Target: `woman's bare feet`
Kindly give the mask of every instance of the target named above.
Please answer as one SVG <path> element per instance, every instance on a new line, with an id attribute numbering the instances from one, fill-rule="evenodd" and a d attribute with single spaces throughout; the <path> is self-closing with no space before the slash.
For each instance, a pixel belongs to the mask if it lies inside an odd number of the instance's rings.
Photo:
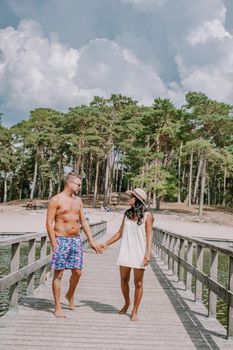
<path id="1" fill-rule="evenodd" d="M 70 298 L 69 299 L 68 292 L 65 296 L 65 297 L 69 303 L 69 308 L 72 310 L 76 309 L 75 308 L 74 297 Z"/>
<path id="2" fill-rule="evenodd" d="M 132 322 L 134 322 L 138 320 L 137 315 L 137 313 L 136 312 L 132 312 L 131 317 L 130 318 Z"/>
<path id="3" fill-rule="evenodd" d="M 126 314 L 127 311 L 129 307 L 130 303 L 130 301 L 126 302 L 125 303 L 125 304 L 121 310 L 120 309 L 119 314 Z"/>
<path id="4" fill-rule="evenodd" d="M 55 309 L 54 313 L 55 317 L 60 318 L 65 318 L 66 317 L 63 313 L 63 312 L 61 308 L 56 308 L 58 309 Z"/>

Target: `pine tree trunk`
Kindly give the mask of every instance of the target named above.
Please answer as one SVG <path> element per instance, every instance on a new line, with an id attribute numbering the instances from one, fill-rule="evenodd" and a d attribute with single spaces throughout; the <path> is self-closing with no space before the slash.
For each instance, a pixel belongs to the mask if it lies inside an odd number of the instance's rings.
<path id="1" fill-rule="evenodd" d="M 33 199 L 36 185 L 38 170 L 38 164 L 37 153 L 36 156 L 34 167 L 34 172 L 32 185 L 30 195 L 30 199 Z"/>
<path id="2" fill-rule="evenodd" d="M 50 199 L 52 197 L 53 193 L 53 184 L 52 177 L 50 177 L 49 180 L 49 194 L 48 198 Z"/>
<path id="3" fill-rule="evenodd" d="M 156 203 L 156 210 L 159 210 L 160 208 L 161 198 L 157 198 Z"/>
<path id="4" fill-rule="evenodd" d="M 189 172 L 189 185 L 188 192 L 187 205 L 189 208 L 191 204 L 192 192 L 192 178 L 193 162 L 193 151 L 191 151 L 190 157 L 190 161 L 189 165 L 190 163 Z"/>
<path id="5" fill-rule="evenodd" d="M 156 198 L 156 191 L 153 191 L 152 202 L 152 208 L 156 208 L 157 199 Z"/>
<path id="6" fill-rule="evenodd" d="M 89 160 L 89 164 L 87 177 L 88 181 L 87 190 L 87 194 L 90 194 L 91 192 L 91 178 L 92 170 L 93 156 L 91 151 L 90 153 Z"/>
<path id="7" fill-rule="evenodd" d="M 224 169 L 224 173 L 223 186 L 223 197 L 222 206 L 225 206 L 226 204 L 226 184 L 227 172 L 227 168 L 225 165 Z"/>
<path id="8" fill-rule="evenodd" d="M 221 182 L 222 181 L 218 180 L 218 204 L 220 205 L 222 202 L 222 198 L 221 193 L 222 195 L 221 188 Z"/>
<path id="9" fill-rule="evenodd" d="M 12 193 L 13 189 L 12 183 L 13 181 L 13 176 L 10 176 L 9 183 L 10 181 L 9 186 L 9 190 L 10 188 L 8 196 L 8 201 L 12 200 L 13 198 L 13 191 Z"/>
<path id="10" fill-rule="evenodd" d="M 41 171 L 39 170 L 41 169 L 37 169 L 40 171 L 39 176 L 39 196 L 37 197 L 42 198 L 46 197 L 45 196 L 46 186 L 46 182 L 44 177 Z M 45 151 L 43 146 L 42 145 L 39 149 L 41 162 L 43 165 L 46 162 L 45 157 Z"/>
<path id="11" fill-rule="evenodd" d="M 109 150 L 107 154 L 106 164 L 105 173 L 105 178 L 104 195 L 104 205 L 105 207 L 108 203 L 109 193 L 109 177 L 111 169 L 110 168 L 110 154 L 111 150 Z"/>
<path id="12" fill-rule="evenodd" d="M 213 202 L 215 206 L 217 204 L 216 191 L 216 175 L 214 176 L 213 187 Z"/>
<path id="13" fill-rule="evenodd" d="M 18 194 L 18 199 L 21 200 L 22 198 L 22 185 L 19 189 Z"/>
<path id="14" fill-rule="evenodd" d="M 117 161 L 116 165 L 117 167 L 115 173 L 115 186 L 114 191 L 117 192 L 118 190 L 118 184 L 119 170 L 119 165 Z"/>
<path id="15" fill-rule="evenodd" d="M 131 178 L 130 185 L 130 190 L 132 191 L 134 187 L 134 184 L 132 179 Z"/>
<path id="16" fill-rule="evenodd" d="M 61 184 L 63 172 L 63 156 L 64 155 L 60 154 L 60 158 L 58 164 L 58 178 L 57 176 L 58 182 L 57 193 L 60 193 L 61 191 Z"/>
<path id="17" fill-rule="evenodd" d="M 80 169 L 80 174 L 81 178 L 84 178 L 84 159 L 83 158 L 85 157 L 82 157 L 82 159 Z"/>
<path id="18" fill-rule="evenodd" d="M 120 198 L 122 190 L 123 176 L 124 175 L 123 172 L 124 171 L 123 168 L 123 164 L 121 164 L 121 171 L 120 175 L 119 188 L 119 198 L 118 196 L 120 202 Z"/>
<path id="19" fill-rule="evenodd" d="M 208 192 L 208 205 L 211 205 L 211 199 L 210 192 L 210 188 L 209 179 L 208 182 L 207 188 Z"/>
<path id="20" fill-rule="evenodd" d="M 127 179 L 127 192 L 130 188 L 130 186 L 129 179 Z"/>
<path id="21" fill-rule="evenodd" d="M 82 161 L 82 156 L 80 153 L 78 156 L 78 159 L 76 160 L 75 169 L 78 173 L 79 174 L 80 174 Z M 84 142 L 80 141 L 78 143 L 78 147 L 79 151 L 81 151 L 84 145 Z"/>
<path id="22" fill-rule="evenodd" d="M 198 165 L 197 175 L 195 181 L 194 191 L 193 196 L 193 203 L 197 202 L 196 201 L 197 193 L 199 187 L 199 183 L 201 171 L 203 161 L 204 160 L 200 159 Z"/>
<path id="23" fill-rule="evenodd" d="M 179 156 L 178 165 L 178 205 L 180 205 L 181 201 L 181 156 L 183 143 L 181 143 L 180 148 Z"/>
<path id="24" fill-rule="evenodd" d="M 145 172 L 145 165 L 143 165 L 142 169 L 141 178 L 140 187 L 143 188 L 144 186 Z"/>
<path id="25" fill-rule="evenodd" d="M 4 192 L 3 201 L 4 203 L 7 202 L 8 196 L 7 190 L 8 192 L 7 183 L 7 172 L 5 172 L 4 177 Z"/>
<path id="26" fill-rule="evenodd" d="M 202 167 L 201 184 L 200 198 L 199 203 L 199 217 L 202 221 L 203 215 L 203 211 L 204 197 L 205 187 L 206 171 L 206 166 L 207 160 L 205 159 L 204 158 Z"/>
<path id="27" fill-rule="evenodd" d="M 151 191 L 149 191 L 148 194 L 148 206 L 150 209 L 151 203 Z"/>
<path id="28" fill-rule="evenodd" d="M 109 198 L 111 198 L 111 196 L 113 189 L 114 176 L 114 172 L 116 156 L 116 152 L 112 153 L 114 152 L 111 150 L 110 157 L 110 164 L 109 181 Z"/>
<path id="29" fill-rule="evenodd" d="M 96 207 L 97 198 L 98 190 L 98 186 L 99 170 L 99 165 L 100 161 L 98 160 L 97 159 L 96 166 L 95 182 L 94 193 L 94 198 L 93 203 L 94 201 L 94 207 Z"/>
<path id="30" fill-rule="evenodd" d="M 39 198 L 43 198 L 43 184 L 41 176 L 39 176 L 38 183 L 38 194 L 37 194 Z"/>
<path id="31" fill-rule="evenodd" d="M 184 161 L 184 165 L 182 174 L 181 183 L 181 194 L 185 186 L 185 182 L 186 172 L 185 163 L 186 165 L 186 158 Z"/>

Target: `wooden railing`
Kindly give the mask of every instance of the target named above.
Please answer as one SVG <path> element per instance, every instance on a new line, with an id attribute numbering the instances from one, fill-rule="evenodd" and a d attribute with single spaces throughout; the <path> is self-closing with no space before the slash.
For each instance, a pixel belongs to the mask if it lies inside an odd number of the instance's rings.
<path id="1" fill-rule="evenodd" d="M 11 246 L 11 254 L 10 273 L 6 276 L 0 279 L 0 292 L 2 292 L 9 288 L 9 309 L 14 309 L 17 307 L 18 299 L 18 284 L 22 279 L 27 278 L 27 295 L 33 295 L 34 291 L 34 286 L 35 272 L 39 270 L 40 271 L 39 284 L 43 284 L 46 279 L 46 272 L 47 266 L 50 262 L 52 256 L 50 248 L 47 254 L 47 247 L 48 237 L 47 233 L 33 233 L 31 234 L 23 234 L 17 237 L 0 241 L 0 247 Z M 90 224 L 93 237 L 96 237 L 106 232 L 107 223 L 104 221 L 98 223 Z M 28 244 L 29 248 L 27 265 L 19 269 L 20 259 L 20 248 L 22 244 Z M 40 256 L 38 260 L 35 260 L 35 255 L 36 245 L 37 241 L 40 245 Z M 81 232 L 82 239 L 84 246 L 89 244 L 85 235 Z"/>
<path id="2" fill-rule="evenodd" d="M 203 285 L 207 287 L 209 291 L 208 300 L 208 317 L 216 317 L 217 296 L 228 306 L 227 329 L 227 337 L 233 336 L 233 251 L 220 246 L 217 243 L 205 241 L 206 240 L 175 234 L 161 229 L 155 228 L 153 230 L 153 242 L 155 245 L 155 251 L 159 258 L 166 264 L 173 274 L 177 276 L 178 280 L 185 283 L 186 290 L 192 291 L 192 277 L 195 277 L 195 292 L 194 296 L 196 302 L 202 302 L 202 291 Z M 221 253 L 227 256 L 229 261 L 229 266 L 228 289 L 217 282 L 218 270 L 218 253 Z M 210 263 L 209 276 L 203 272 L 203 254 L 205 248 L 210 251 Z M 193 248 L 196 247 L 196 265 L 193 264 Z"/>

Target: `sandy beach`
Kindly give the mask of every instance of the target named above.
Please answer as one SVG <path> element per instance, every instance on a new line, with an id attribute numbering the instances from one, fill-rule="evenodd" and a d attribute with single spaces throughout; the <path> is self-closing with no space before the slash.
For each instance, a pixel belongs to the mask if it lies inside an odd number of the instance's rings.
<path id="1" fill-rule="evenodd" d="M 206 212 L 203 222 L 198 222 L 197 216 L 193 213 L 185 210 L 175 211 L 172 206 L 167 206 L 167 209 L 162 210 L 154 214 L 156 226 L 172 232 L 190 236 L 205 237 L 211 238 L 228 239 L 233 240 L 233 215 L 230 213 L 219 211 L 210 211 Z M 27 210 L 23 207 L 19 205 L 6 205 L 0 204 L 0 233 L 14 233 L 41 232 L 45 231 L 46 209 L 32 210 Z M 111 227 L 111 221 L 117 217 L 119 217 L 119 226 L 123 216 L 124 209 L 120 208 L 116 211 L 108 212 L 104 212 L 99 209 L 89 208 L 83 208 L 89 218 L 91 223 L 102 220 L 106 220 Z"/>

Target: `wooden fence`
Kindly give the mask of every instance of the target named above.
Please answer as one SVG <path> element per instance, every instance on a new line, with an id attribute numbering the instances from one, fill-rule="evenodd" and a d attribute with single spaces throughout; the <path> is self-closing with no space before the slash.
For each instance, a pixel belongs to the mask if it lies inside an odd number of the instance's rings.
<path id="1" fill-rule="evenodd" d="M 227 337 L 233 336 L 233 250 L 227 249 L 218 245 L 217 243 L 211 242 L 201 239 L 176 234 L 157 228 L 153 228 L 153 242 L 156 248 L 156 252 L 160 259 L 166 264 L 173 274 L 177 276 L 178 280 L 185 283 L 186 290 L 192 291 L 192 278 L 195 277 L 195 302 L 202 302 L 202 293 L 203 285 L 207 287 L 209 291 L 208 298 L 208 317 L 216 317 L 217 296 L 228 306 L 227 329 Z M 226 255 L 229 261 L 228 289 L 217 282 L 218 274 L 218 254 L 220 253 Z M 209 276 L 203 272 L 203 254 L 205 248 L 210 252 L 210 261 Z M 196 250 L 196 264 L 193 263 L 193 253 L 194 247 Z"/>
<path id="2" fill-rule="evenodd" d="M 29 234 L 25 234 L 12 238 L 0 241 L 0 247 L 11 246 L 11 254 L 10 273 L 6 276 L 0 279 L 0 292 L 6 291 L 9 287 L 9 309 L 14 309 L 17 307 L 18 299 L 18 284 L 22 279 L 27 278 L 27 295 L 33 295 L 34 291 L 35 272 L 39 270 L 40 271 L 39 284 L 45 283 L 46 277 L 46 270 L 52 256 L 51 249 L 47 249 L 48 237 L 47 233 L 33 233 Z M 93 237 L 96 237 L 106 232 L 107 223 L 104 221 L 90 225 Z M 20 248 L 22 244 L 28 244 L 29 249 L 27 265 L 20 268 Z M 35 258 L 36 244 L 40 243 L 40 257 L 36 260 Z M 83 244 L 88 246 L 88 241 L 85 235 L 83 239 Z M 84 236 L 83 231 L 80 236 Z"/>

